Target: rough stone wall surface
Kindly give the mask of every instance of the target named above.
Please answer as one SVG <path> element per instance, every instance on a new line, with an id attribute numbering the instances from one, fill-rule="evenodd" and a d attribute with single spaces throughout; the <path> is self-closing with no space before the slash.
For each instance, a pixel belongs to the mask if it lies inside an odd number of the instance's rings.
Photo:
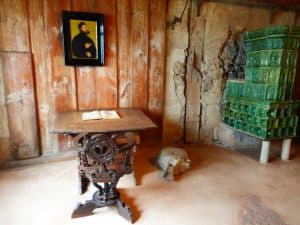
<path id="1" fill-rule="evenodd" d="M 199 135 L 199 141 L 205 143 L 211 143 L 215 141 L 213 137 L 214 129 L 219 126 L 222 117 L 221 108 L 223 93 L 226 83 L 226 78 L 223 67 L 223 63 L 219 56 L 230 33 L 237 34 L 241 32 L 245 29 L 251 29 L 260 26 L 266 26 L 269 22 L 269 11 L 266 9 L 255 9 L 236 5 L 208 2 L 201 4 L 200 15 L 206 18 L 204 49 L 204 56 L 202 65 L 203 83 L 204 88 L 201 94 L 202 107 L 201 124 Z"/>
<path id="2" fill-rule="evenodd" d="M 167 27 L 166 34 L 167 47 L 166 50 L 166 58 L 165 97 L 163 125 L 163 137 L 164 143 L 181 143 L 183 140 L 184 118 L 185 108 L 185 77 L 186 51 L 188 47 L 188 26 L 187 22 L 188 10 L 186 9 L 183 15 L 182 22 L 176 23 L 173 30 L 171 27 Z M 172 21 L 175 16 L 180 17 L 185 6 L 185 1 L 179 0 L 170 0 L 168 4 L 167 21 Z"/>
<path id="3" fill-rule="evenodd" d="M 186 96 L 187 100 L 186 105 L 185 121 L 184 134 L 185 132 L 184 141 L 187 143 L 197 143 L 199 140 L 199 130 L 201 126 L 201 112 L 202 108 L 201 103 L 202 79 L 203 77 L 201 73 L 201 63 L 203 60 L 203 49 L 205 29 L 205 19 L 199 16 L 200 0 L 195 0 L 191 2 L 189 13 L 189 43 L 187 61 L 186 89 Z"/>
<path id="4" fill-rule="evenodd" d="M 236 33 L 233 33 L 230 28 L 228 34 L 228 36 L 221 49 L 220 48 L 219 58 L 221 62 L 221 65 L 223 69 L 223 77 L 227 78 L 228 79 L 245 79 L 246 54 L 246 46 L 244 40 L 243 42 L 243 37 L 244 29 L 240 32 Z"/>

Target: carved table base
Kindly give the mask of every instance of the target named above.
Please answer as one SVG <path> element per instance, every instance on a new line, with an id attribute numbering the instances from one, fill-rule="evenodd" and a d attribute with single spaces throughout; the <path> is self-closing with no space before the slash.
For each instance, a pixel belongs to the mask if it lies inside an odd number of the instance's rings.
<path id="1" fill-rule="evenodd" d="M 90 182 L 99 190 L 94 193 L 92 200 L 85 201 L 85 204 L 79 204 L 72 214 L 72 218 L 76 218 L 91 215 L 95 209 L 107 206 L 116 206 L 119 214 L 133 224 L 133 214 L 130 208 L 120 199 L 120 195 L 116 188 L 119 178 L 125 174 L 128 174 L 132 172 L 132 153 L 135 146 L 135 139 L 133 133 L 125 132 L 127 133 L 107 134 L 100 134 L 88 133 L 80 134 L 73 138 L 73 142 L 79 151 L 79 173 L 81 184 L 81 194 L 85 193 Z"/>
<path id="2" fill-rule="evenodd" d="M 84 203 L 86 204 L 79 204 L 72 214 L 72 218 L 76 218 L 86 216 L 92 215 L 94 210 L 98 208 L 101 208 L 106 206 L 110 206 L 114 205 L 117 209 L 119 214 L 124 218 L 133 224 L 134 220 L 133 214 L 130 208 L 120 199 L 119 195 L 113 199 L 98 199 L 94 196 L 100 195 L 98 190 L 94 195 L 92 200 L 89 200 Z"/>

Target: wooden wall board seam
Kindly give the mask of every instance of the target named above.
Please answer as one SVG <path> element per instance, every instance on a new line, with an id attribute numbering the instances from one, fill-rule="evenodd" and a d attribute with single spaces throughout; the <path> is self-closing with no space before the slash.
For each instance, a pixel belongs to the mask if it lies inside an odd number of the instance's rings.
<path id="1" fill-rule="evenodd" d="M 34 93 L 35 103 L 36 123 L 39 124 L 41 119 L 40 117 L 38 103 L 39 103 L 38 99 L 37 76 L 35 66 L 35 62 L 33 52 L 32 40 L 31 35 L 31 28 L 30 17 L 29 4 L 29 0 L 26 0 L 26 9 L 28 21 L 28 31 L 29 47 L 31 54 L 32 62 L 31 60 L 32 65 L 33 79 Z M 37 137 L 39 141 L 38 142 L 38 149 L 40 156 L 42 153 L 42 141 L 41 126 L 37 126 Z M 43 34 L 41 35 L 44 35 L 44 31 Z"/>
<path id="2" fill-rule="evenodd" d="M 133 88 L 134 90 L 132 99 L 134 107 L 138 107 L 144 110 L 147 110 L 147 98 L 148 66 L 148 58 L 149 28 L 149 0 L 133 0 L 132 9 L 131 25 L 132 27 L 132 41 L 134 52 L 132 50 L 132 62 L 134 66 L 133 69 Z"/>
<path id="3" fill-rule="evenodd" d="M 48 131 L 49 123 L 49 115 L 48 110 L 49 106 L 48 101 L 49 103 L 48 92 L 47 87 L 49 86 L 48 79 L 48 74 L 46 70 L 47 63 L 46 62 L 47 48 L 41 48 L 34 43 L 37 43 L 42 46 L 46 46 L 45 19 L 45 9 L 43 1 L 35 0 L 27 0 L 28 6 L 27 6 L 29 22 L 30 47 L 33 57 L 33 72 L 35 80 L 35 84 L 36 102 L 37 105 L 36 110 L 38 121 L 39 126 L 38 127 L 40 138 L 40 151 L 42 154 L 46 154 L 51 145 L 49 142 L 49 135 Z"/>
<path id="4" fill-rule="evenodd" d="M 132 72 L 131 47 L 131 5 L 131 0 L 118 0 L 117 3 L 117 27 L 118 59 L 118 107 L 130 107 L 132 104 Z"/>
<path id="5" fill-rule="evenodd" d="M 0 52 L 7 53 L 31 53 L 31 51 L 10 51 L 0 50 Z"/>
<path id="6" fill-rule="evenodd" d="M 163 97 L 164 93 L 163 89 L 164 81 L 164 72 L 165 68 L 164 64 L 165 56 L 165 39 L 166 37 L 165 32 L 166 1 L 152 0 L 149 7 L 149 37 L 148 58 L 149 65 L 148 74 L 147 107 L 147 111 L 151 119 L 161 128 L 162 121 L 161 116 L 162 118 Z M 161 137 L 161 130 L 155 131 L 156 137 Z"/>
<path id="7" fill-rule="evenodd" d="M 26 11 L 26 1 L 20 0 L 2 0 L 0 3 L 0 34 L 1 32 L 0 41 L 0 50 L 9 51 L 20 51 L 25 52 L 29 51 L 28 28 L 28 15 Z"/>
<path id="8" fill-rule="evenodd" d="M 36 157 L 40 156 L 39 152 L 37 134 L 37 124 L 35 107 L 34 84 L 34 79 L 32 71 L 32 53 L 1 53 L 0 57 L 3 62 L 3 70 L 4 86 L 7 106 L 8 114 L 8 121 L 10 136 L 10 148 L 15 159 L 23 159 Z M 19 67 L 15 67 L 15 63 L 20 61 L 24 62 Z"/>

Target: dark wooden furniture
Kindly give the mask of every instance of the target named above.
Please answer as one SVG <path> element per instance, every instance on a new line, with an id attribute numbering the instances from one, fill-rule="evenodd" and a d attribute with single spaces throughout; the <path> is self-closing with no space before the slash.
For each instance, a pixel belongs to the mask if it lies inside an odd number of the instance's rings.
<path id="1" fill-rule="evenodd" d="M 94 193 L 92 200 L 85 201 L 85 204 L 79 204 L 72 214 L 72 218 L 90 215 L 93 214 L 93 210 L 97 208 L 113 205 L 117 207 L 119 214 L 132 223 L 134 222 L 133 214 L 129 207 L 120 199 L 120 195 L 116 187 L 120 177 L 124 175 L 132 172 L 132 153 L 135 146 L 135 137 L 134 132 L 157 127 L 143 112 L 138 109 L 127 108 L 129 109 L 116 109 L 121 118 L 119 119 L 95 120 L 90 120 L 86 121 L 82 120 L 82 112 L 78 111 L 58 113 L 54 121 L 51 132 L 56 133 L 62 133 L 72 137 L 73 145 L 78 151 L 79 161 L 79 172 L 81 184 L 81 194 L 85 192 L 90 182 L 99 190 Z"/>

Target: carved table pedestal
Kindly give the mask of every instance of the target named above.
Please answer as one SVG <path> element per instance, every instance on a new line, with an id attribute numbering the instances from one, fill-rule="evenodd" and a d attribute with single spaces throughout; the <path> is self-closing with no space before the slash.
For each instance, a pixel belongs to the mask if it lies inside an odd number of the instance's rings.
<path id="1" fill-rule="evenodd" d="M 79 204 L 72 214 L 72 218 L 76 218 L 93 214 L 94 209 L 107 206 L 116 206 L 120 215 L 132 223 L 134 222 L 133 214 L 130 208 L 120 199 L 120 195 L 116 187 L 121 176 L 132 173 L 132 156 L 135 146 L 135 136 L 134 132 L 156 127 L 155 124 L 138 109 L 118 109 L 117 111 L 121 118 L 120 119 L 83 121 L 81 118 L 82 112 L 69 112 L 59 113 L 55 119 L 54 124 L 51 131 L 55 133 L 62 133 L 72 137 L 73 145 L 78 152 L 79 164 L 79 173 L 81 185 L 81 194 L 85 193 L 90 182 L 98 189 L 94 194 L 92 199 L 87 201 L 83 204 Z"/>

